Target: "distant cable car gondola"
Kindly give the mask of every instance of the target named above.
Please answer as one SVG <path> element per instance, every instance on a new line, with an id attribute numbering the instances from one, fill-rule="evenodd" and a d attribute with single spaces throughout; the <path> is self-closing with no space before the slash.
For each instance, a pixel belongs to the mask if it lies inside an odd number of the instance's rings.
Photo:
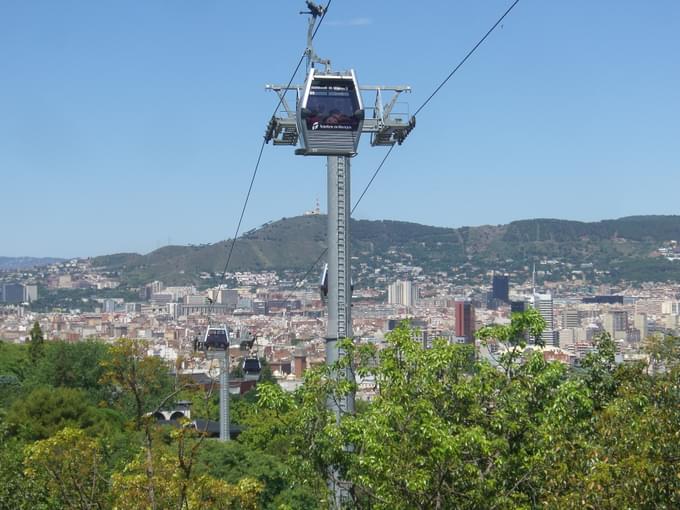
<path id="1" fill-rule="evenodd" d="M 352 156 L 356 154 L 365 116 L 358 84 L 353 69 L 346 72 L 319 72 L 312 66 L 298 102 L 297 113 L 298 130 L 301 135 L 302 148 L 297 151 L 301 155 Z"/>
<path id="2" fill-rule="evenodd" d="M 205 333 L 202 341 L 197 342 L 196 350 L 209 351 L 221 350 L 224 351 L 228 350 L 229 346 L 229 334 L 226 326 L 208 326 Z"/>
<path id="3" fill-rule="evenodd" d="M 244 380 L 259 380 L 260 375 L 262 369 L 260 360 L 254 356 L 252 357 L 248 357 L 244 359 L 242 367 L 244 376 Z"/>

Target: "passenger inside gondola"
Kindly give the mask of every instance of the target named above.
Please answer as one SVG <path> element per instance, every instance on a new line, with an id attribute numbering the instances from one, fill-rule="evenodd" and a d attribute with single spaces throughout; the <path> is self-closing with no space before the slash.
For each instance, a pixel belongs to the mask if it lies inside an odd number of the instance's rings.
<path id="1" fill-rule="evenodd" d="M 348 129 L 357 130 L 359 121 L 355 114 L 358 108 L 358 104 L 353 96 L 351 91 L 345 88 L 338 90 L 339 87 L 312 87 L 307 102 L 306 109 L 309 113 L 305 116 L 308 129 L 337 129 L 337 127 L 343 126 Z"/>
<path id="2" fill-rule="evenodd" d="M 313 123 L 317 122 L 321 122 L 325 120 L 326 116 L 325 111 L 325 106 L 322 102 L 318 101 L 318 96 L 311 96 L 308 102 L 308 109 L 310 112 L 309 116 L 307 119 L 308 127 L 311 127 Z"/>
<path id="3" fill-rule="evenodd" d="M 349 115 L 341 110 L 345 107 L 342 101 L 335 100 L 333 107 L 330 111 L 328 117 L 326 117 L 325 122 L 332 125 L 345 124 L 351 124 L 352 121 L 351 116 L 351 112 Z"/>

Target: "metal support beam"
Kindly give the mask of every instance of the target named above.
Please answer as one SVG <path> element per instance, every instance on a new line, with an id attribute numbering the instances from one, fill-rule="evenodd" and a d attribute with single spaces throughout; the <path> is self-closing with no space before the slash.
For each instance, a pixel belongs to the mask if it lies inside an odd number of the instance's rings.
<path id="1" fill-rule="evenodd" d="M 328 207 L 327 226 L 328 248 L 328 289 L 326 347 L 326 357 L 328 366 L 334 364 L 342 354 L 337 347 L 338 340 L 353 337 L 351 312 L 351 261 L 350 236 L 350 157 L 328 156 Z M 338 419 L 343 412 L 354 412 L 354 398 L 348 398 L 340 402 L 329 402 L 329 407 L 336 412 Z M 348 378 L 352 376 L 349 371 L 341 376 Z"/>
<path id="2" fill-rule="evenodd" d="M 353 337 L 351 312 L 351 296 L 352 290 L 351 277 L 350 224 L 350 158 L 341 156 L 328 156 L 327 162 L 328 215 L 327 220 L 328 258 L 328 290 L 326 346 L 326 362 L 328 366 L 334 365 L 344 354 L 338 347 L 338 340 Z M 329 487 L 335 499 L 333 508 L 342 508 L 350 500 L 348 484 L 339 479 L 334 470 L 329 477 Z M 335 415 L 338 423 L 343 413 L 354 413 L 354 395 L 351 393 L 340 399 L 331 394 L 327 398 L 327 406 Z M 343 378 L 352 381 L 354 377 L 351 367 L 333 375 L 339 379 Z"/>
<path id="3" fill-rule="evenodd" d="M 229 404 L 229 351 L 227 350 L 224 357 L 220 358 L 219 362 L 220 366 L 220 441 L 230 441 L 230 427 Z"/>
<path id="4" fill-rule="evenodd" d="M 219 428 L 220 433 L 219 438 L 220 441 L 230 441 L 230 412 L 229 391 L 229 351 L 227 346 L 227 350 L 207 351 L 206 354 L 207 358 L 212 360 L 217 359 L 219 368 L 219 391 L 220 405 Z"/>

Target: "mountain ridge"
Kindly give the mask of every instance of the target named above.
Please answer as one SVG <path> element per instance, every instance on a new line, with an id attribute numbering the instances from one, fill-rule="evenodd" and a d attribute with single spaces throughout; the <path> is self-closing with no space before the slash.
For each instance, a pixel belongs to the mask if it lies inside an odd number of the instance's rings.
<path id="1" fill-rule="evenodd" d="M 39 267 L 66 260 L 61 258 L 51 257 L 14 257 L 0 256 L 0 271 L 5 271 L 27 269 L 31 269 L 35 267 Z"/>
<path id="2" fill-rule="evenodd" d="M 352 220 L 352 254 L 358 267 L 387 268 L 398 262 L 423 267 L 425 272 L 452 271 L 484 272 L 488 270 L 525 271 L 528 264 L 548 258 L 562 261 L 566 268 L 571 269 L 590 264 L 594 267 L 610 274 L 612 280 L 631 278 L 635 281 L 646 275 L 657 272 L 663 277 L 676 274 L 675 264 L 651 255 L 662 243 L 680 239 L 680 215 L 651 215 L 587 222 L 546 218 L 513 221 L 507 224 L 452 228 L 431 226 L 396 220 Z M 305 215 L 268 222 L 259 228 L 248 231 L 236 240 L 229 271 L 259 271 L 263 270 L 305 272 L 325 249 L 326 215 Z M 199 283 L 201 273 L 213 275 L 222 273 L 231 239 L 201 246 L 165 246 L 147 254 L 121 253 L 91 258 L 93 265 L 116 274 L 130 285 L 139 285 L 157 278 L 169 284 Z"/>

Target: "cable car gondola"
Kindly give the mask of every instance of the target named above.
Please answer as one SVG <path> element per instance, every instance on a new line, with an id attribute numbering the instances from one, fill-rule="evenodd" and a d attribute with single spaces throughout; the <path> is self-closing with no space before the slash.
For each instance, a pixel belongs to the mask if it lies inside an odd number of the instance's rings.
<path id="1" fill-rule="evenodd" d="M 242 368 L 244 376 L 244 380 L 248 381 L 253 380 L 258 381 L 262 370 L 262 369 L 260 360 L 255 356 L 251 356 L 244 359 Z"/>
<path id="2" fill-rule="evenodd" d="M 358 84 L 353 70 L 341 73 L 328 71 L 321 73 L 311 66 L 297 108 L 297 124 L 303 146 L 295 152 L 302 155 L 351 156 L 356 154 L 365 116 Z"/>
<path id="3" fill-rule="evenodd" d="M 252 349 L 256 339 L 254 335 L 250 331 L 246 329 L 241 329 L 243 330 L 239 330 L 237 338 L 240 340 L 239 345 L 241 351 L 249 351 Z"/>
<path id="4" fill-rule="evenodd" d="M 215 325 L 207 327 L 202 341 L 197 342 L 196 350 L 211 351 L 219 350 L 224 351 L 228 350 L 229 346 L 229 334 L 226 326 L 213 326 Z"/>

